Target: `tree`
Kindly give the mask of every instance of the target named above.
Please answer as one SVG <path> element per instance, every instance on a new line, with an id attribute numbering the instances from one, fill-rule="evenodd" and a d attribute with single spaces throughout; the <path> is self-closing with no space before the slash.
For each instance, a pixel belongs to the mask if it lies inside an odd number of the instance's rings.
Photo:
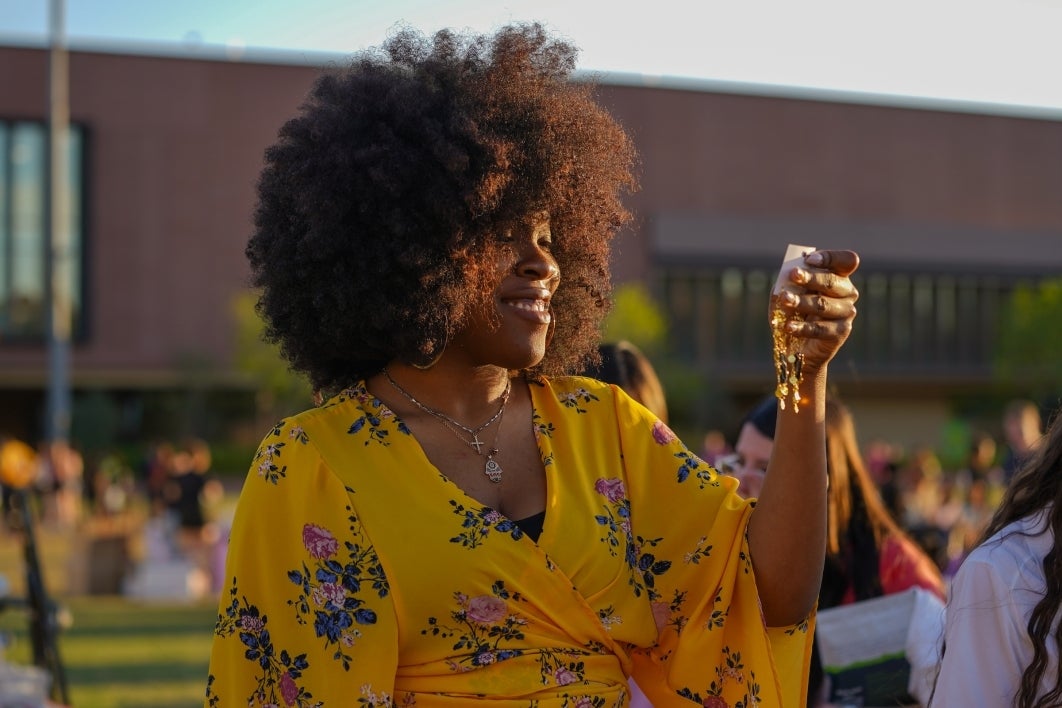
<path id="1" fill-rule="evenodd" d="M 661 350 L 666 337 L 666 318 L 659 306 L 654 302 L 646 287 L 639 283 L 626 283 L 616 287 L 613 292 L 613 306 L 603 325 L 602 340 L 608 342 L 628 340 L 648 355 Z"/>
<path id="2" fill-rule="evenodd" d="M 279 347 L 263 340 L 264 323 L 255 309 L 257 293 L 247 292 L 237 296 L 233 302 L 232 310 L 236 328 L 235 364 L 250 380 L 256 391 L 256 406 L 260 417 L 271 422 L 279 418 L 307 408 L 312 404 L 312 390 L 308 380 L 303 376 L 292 371 L 280 355 Z"/>
<path id="3" fill-rule="evenodd" d="M 1062 324 L 1062 278 L 1016 286 L 1007 305 L 1003 310 L 996 347 L 995 364 L 996 373 L 1001 378 L 1028 389 L 1029 394 L 1038 398 L 1046 398 L 1059 393 L 1062 386 Z"/>

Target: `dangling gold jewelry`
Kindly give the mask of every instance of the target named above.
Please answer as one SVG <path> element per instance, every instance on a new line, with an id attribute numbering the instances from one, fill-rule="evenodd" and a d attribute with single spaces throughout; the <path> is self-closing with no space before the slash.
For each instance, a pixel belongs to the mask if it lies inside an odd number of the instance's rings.
<path id="1" fill-rule="evenodd" d="M 551 342 L 555 333 L 556 325 L 555 311 L 551 303 L 548 310 L 550 321 L 547 329 L 545 345 L 547 349 Z"/>
<path id="2" fill-rule="evenodd" d="M 794 314 L 790 316 L 779 304 L 780 294 L 773 297 L 770 323 L 772 331 L 773 349 L 777 383 L 775 393 L 781 409 L 785 410 L 787 400 L 792 403 L 793 412 L 798 412 L 801 396 L 799 388 L 802 381 L 802 372 L 804 356 L 800 350 L 800 345 L 787 330 L 787 323 L 791 321 L 803 322 L 803 317 Z"/>

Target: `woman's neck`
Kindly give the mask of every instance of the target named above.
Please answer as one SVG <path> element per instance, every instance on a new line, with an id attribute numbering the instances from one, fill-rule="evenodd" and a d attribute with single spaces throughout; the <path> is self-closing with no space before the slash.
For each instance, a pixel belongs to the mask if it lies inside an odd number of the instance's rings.
<path id="1" fill-rule="evenodd" d="M 482 366 L 476 367 L 458 366 L 441 360 L 429 369 L 421 369 L 398 362 L 390 362 L 381 373 L 371 378 L 368 383 L 371 390 L 386 402 L 400 401 L 400 410 L 417 415 L 428 415 L 424 408 L 439 412 L 470 427 L 477 425 L 496 413 L 499 405 L 510 385 L 510 376 L 507 370 L 494 366 Z"/>

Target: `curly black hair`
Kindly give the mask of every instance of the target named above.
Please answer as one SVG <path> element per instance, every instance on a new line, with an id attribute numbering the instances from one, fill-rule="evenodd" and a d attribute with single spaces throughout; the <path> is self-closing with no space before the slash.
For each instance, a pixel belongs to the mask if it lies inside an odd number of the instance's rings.
<path id="1" fill-rule="evenodd" d="M 489 36 L 440 31 L 430 38 L 408 28 L 395 33 L 381 47 L 359 53 L 347 67 L 324 70 L 298 113 L 281 128 L 278 141 L 266 150 L 266 163 L 259 181 L 254 232 L 246 249 L 268 340 L 278 343 L 292 369 L 307 374 L 315 389 L 331 391 L 378 372 L 391 358 L 419 364 L 434 358 L 462 323 L 486 281 L 498 230 L 542 211 L 548 212 L 562 281 L 552 301 L 557 330 L 544 359 L 527 374 L 556 374 L 579 370 L 594 354 L 600 320 L 607 311 L 610 293 L 609 240 L 630 217 L 620 198 L 634 187 L 635 148 L 622 128 L 595 100 L 591 83 L 572 80 L 577 50 L 567 42 L 551 37 L 540 24 L 510 25 Z"/>

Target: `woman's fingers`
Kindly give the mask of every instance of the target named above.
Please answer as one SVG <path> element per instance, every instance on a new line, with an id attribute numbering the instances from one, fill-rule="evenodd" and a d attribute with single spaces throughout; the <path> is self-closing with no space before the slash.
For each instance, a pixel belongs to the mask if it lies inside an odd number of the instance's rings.
<path id="1" fill-rule="evenodd" d="M 796 287 L 780 295 L 779 304 L 792 315 L 784 325 L 789 335 L 802 342 L 801 348 L 806 364 L 816 366 L 824 364 L 833 358 L 851 332 L 856 312 L 855 304 L 860 294 L 849 276 L 859 267 L 859 257 L 855 252 L 846 250 L 824 250 L 805 255 L 805 264 L 790 271 L 790 280 Z"/>
<path id="2" fill-rule="evenodd" d="M 820 250 L 808 254 L 804 259 L 807 264 L 815 268 L 822 268 L 844 276 L 850 275 L 859 267 L 860 259 L 856 252 L 848 250 Z"/>
<path id="3" fill-rule="evenodd" d="M 855 252 L 844 250 L 815 251 L 804 258 L 808 266 L 795 268 L 790 272 L 790 280 L 796 287 L 789 297 L 783 298 L 782 305 L 791 312 L 813 320 L 838 320 L 851 319 L 855 314 L 855 303 L 860 295 L 849 277 L 859 266 L 859 257 Z"/>

